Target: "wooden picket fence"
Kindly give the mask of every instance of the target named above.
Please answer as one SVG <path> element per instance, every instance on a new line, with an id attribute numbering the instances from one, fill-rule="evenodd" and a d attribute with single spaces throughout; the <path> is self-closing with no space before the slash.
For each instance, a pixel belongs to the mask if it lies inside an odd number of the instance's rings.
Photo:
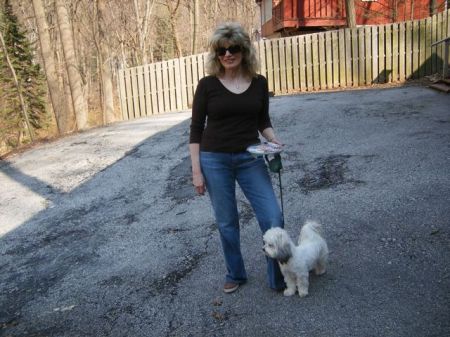
<path id="1" fill-rule="evenodd" d="M 277 94 L 363 86 L 379 83 L 400 82 L 442 72 L 443 64 L 448 64 L 449 60 L 444 60 L 445 44 L 432 47 L 433 43 L 450 36 L 450 10 L 448 10 L 426 19 L 376 26 L 366 26 L 284 38 L 262 40 L 256 44 L 260 59 L 262 73 L 268 80 L 270 90 Z M 120 70 L 118 77 L 119 95 L 123 119 L 127 120 L 165 112 L 182 111 L 190 108 L 197 83 L 205 74 L 206 53 Z"/>

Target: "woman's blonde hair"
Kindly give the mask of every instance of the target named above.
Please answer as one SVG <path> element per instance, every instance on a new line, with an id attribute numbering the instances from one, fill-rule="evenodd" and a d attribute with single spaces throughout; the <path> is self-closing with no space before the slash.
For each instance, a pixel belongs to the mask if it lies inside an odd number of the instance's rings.
<path id="1" fill-rule="evenodd" d="M 235 22 L 228 22 L 218 26 L 210 38 L 209 43 L 209 53 L 206 62 L 206 72 L 211 75 L 218 76 L 222 75 L 224 73 L 224 69 L 219 60 L 216 50 L 226 44 L 235 45 L 239 45 L 242 50 L 242 60 L 241 64 L 242 70 L 247 76 L 254 77 L 256 76 L 259 68 L 259 64 L 256 55 L 256 51 L 248 35 L 240 24 Z"/>

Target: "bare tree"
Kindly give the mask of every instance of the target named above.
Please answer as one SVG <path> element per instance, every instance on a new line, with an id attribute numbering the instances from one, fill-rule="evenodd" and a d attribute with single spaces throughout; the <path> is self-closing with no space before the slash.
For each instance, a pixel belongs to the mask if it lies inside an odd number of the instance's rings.
<path id="1" fill-rule="evenodd" d="M 166 0 L 165 5 L 167 6 L 169 13 L 169 18 L 170 24 L 172 31 L 173 37 L 173 41 L 175 48 L 177 57 L 182 57 L 183 55 L 182 49 L 180 43 L 177 30 L 177 16 L 178 10 L 180 7 L 180 0 L 175 0 L 175 4 L 173 4 L 172 0 Z"/>
<path id="2" fill-rule="evenodd" d="M 430 0 L 430 15 L 433 15 L 437 13 L 437 1 L 435 0 Z"/>
<path id="3" fill-rule="evenodd" d="M 113 122 L 115 120 L 112 76 L 110 64 L 110 49 L 107 40 L 107 32 L 108 26 L 106 22 L 106 18 L 107 14 L 105 0 L 97 0 L 98 25 L 99 37 L 99 41 L 98 45 L 99 49 L 100 73 L 101 77 L 103 102 L 103 120 L 105 124 Z"/>
<path id="4" fill-rule="evenodd" d="M 70 132 L 70 125 L 73 123 L 69 123 L 70 113 L 64 109 L 65 105 L 65 96 L 58 85 L 59 81 L 52 46 L 43 4 L 41 0 L 33 0 L 32 4 L 34 11 L 36 20 L 36 24 L 39 34 L 39 38 L 40 48 L 47 81 L 47 83 L 58 130 L 60 134 L 64 134 Z"/>
<path id="5" fill-rule="evenodd" d="M 68 75 L 69 84 L 70 86 L 73 105 L 77 123 L 77 128 L 81 130 L 88 128 L 88 107 L 84 96 L 82 79 L 78 68 L 78 64 L 75 53 L 74 42 L 72 31 L 72 27 L 69 18 L 68 12 L 65 6 L 64 0 L 56 0 L 56 4 L 58 23 L 64 55 L 64 59 Z"/>
<path id="6" fill-rule="evenodd" d="M 192 27 L 193 25 L 192 34 L 192 54 L 196 54 L 197 52 L 197 41 L 198 35 L 199 15 L 199 0 L 193 0 L 192 15 Z"/>
<path id="7" fill-rule="evenodd" d="M 149 22 L 150 18 L 153 8 L 154 4 L 154 0 L 145 0 L 143 12 L 138 0 L 134 0 L 134 5 L 136 24 L 138 36 L 140 51 L 141 55 L 140 56 L 140 61 L 142 65 L 148 63 L 147 45 L 148 35 Z M 140 13 L 144 13 L 141 17 Z"/>

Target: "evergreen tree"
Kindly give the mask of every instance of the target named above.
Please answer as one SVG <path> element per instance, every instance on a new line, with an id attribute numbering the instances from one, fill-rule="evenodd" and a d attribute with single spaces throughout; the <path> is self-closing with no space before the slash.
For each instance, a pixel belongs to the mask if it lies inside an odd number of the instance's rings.
<path id="1" fill-rule="evenodd" d="M 34 52 L 26 36 L 24 31 L 19 25 L 18 18 L 14 15 L 10 0 L 4 0 L 0 7 L 0 29 L 4 38 L 6 46 L 6 50 L 0 47 L 0 138 L 6 146 L 14 147 L 21 144 L 25 130 L 25 123 L 23 114 L 20 105 L 17 88 L 13 80 L 11 70 L 6 61 L 6 53 L 7 53 L 14 69 L 24 98 L 30 124 L 37 129 L 41 128 L 49 122 L 49 116 L 46 112 L 45 105 L 45 100 L 46 94 L 43 75 L 40 68 L 39 64 L 35 63 L 33 59 Z"/>

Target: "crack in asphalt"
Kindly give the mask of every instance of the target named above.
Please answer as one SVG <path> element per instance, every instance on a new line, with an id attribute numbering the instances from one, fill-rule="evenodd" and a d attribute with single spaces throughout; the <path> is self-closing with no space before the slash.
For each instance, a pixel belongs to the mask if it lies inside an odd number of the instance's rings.
<path id="1" fill-rule="evenodd" d="M 317 158 L 314 162 L 314 167 L 306 169 L 303 178 L 299 179 L 297 183 L 303 193 L 307 194 L 310 192 L 332 188 L 340 185 L 347 184 L 355 186 L 364 184 L 364 181 L 347 178 L 349 171 L 347 163 L 349 159 L 353 156 L 349 155 L 332 155 L 330 156 Z"/>
<path id="2" fill-rule="evenodd" d="M 190 158 L 191 157 L 187 156 L 182 159 L 180 163 L 171 168 L 168 177 L 165 190 L 164 197 L 169 197 L 178 204 L 184 203 L 189 200 L 193 199 L 195 196 L 195 192 L 191 182 L 191 165 Z"/>
<path id="3" fill-rule="evenodd" d="M 179 283 L 186 277 L 199 265 L 200 261 L 207 254 L 204 252 L 200 253 L 188 254 L 182 259 L 182 261 L 177 264 L 176 268 L 159 279 L 155 280 L 150 286 L 150 291 L 153 296 L 160 295 L 165 293 L 175 296 L 177 293 L 177 288 Z"/>

